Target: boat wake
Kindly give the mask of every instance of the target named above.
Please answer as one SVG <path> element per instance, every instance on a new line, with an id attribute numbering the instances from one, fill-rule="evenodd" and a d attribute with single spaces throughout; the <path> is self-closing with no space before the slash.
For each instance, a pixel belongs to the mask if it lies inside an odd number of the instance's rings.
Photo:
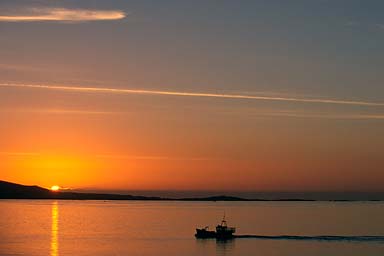
<path id="1" fill-rule="evenodd" d="M 362 242 L 384 242 L 384 236 L 298 236 L 286 235 L 274 236 L 252 235 L 234 235 L 234 238 L 252 238 L 259 239 L 280 240 L 304 240 L 325 241 L 335 241 L 333 242 L 341 241 Z"/>

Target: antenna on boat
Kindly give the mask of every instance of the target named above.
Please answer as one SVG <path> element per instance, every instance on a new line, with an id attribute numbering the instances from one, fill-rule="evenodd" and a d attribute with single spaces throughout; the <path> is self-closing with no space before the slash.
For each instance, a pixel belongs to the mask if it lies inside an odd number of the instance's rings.
<path id="1" fill-rule="evenodd" d="M 223 218 L 221 224 L 222 226 L 226 226 L 226 219 L 225 221 L 226 213 L 224 209 L 224 211 Z"/>

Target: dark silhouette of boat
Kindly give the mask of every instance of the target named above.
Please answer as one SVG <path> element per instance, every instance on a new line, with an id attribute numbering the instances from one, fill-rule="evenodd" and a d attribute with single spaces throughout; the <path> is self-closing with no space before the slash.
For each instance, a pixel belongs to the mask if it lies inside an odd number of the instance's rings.
<path id="1" fill-rule="evenodd" d="M 225 214 L 220 224 L 216 226 L 216 231 L 211 230 L 210 231 L 208 226 L 205 227 L 200 229 L 198 228 L 197 227 L 195 237 L 199 239 L 215 238 L 218 239 L 230 239 L 234 238 L 234 233 L 236 232 L 236 228 L 234 227 L 228 227 L 225 218 Z"/>

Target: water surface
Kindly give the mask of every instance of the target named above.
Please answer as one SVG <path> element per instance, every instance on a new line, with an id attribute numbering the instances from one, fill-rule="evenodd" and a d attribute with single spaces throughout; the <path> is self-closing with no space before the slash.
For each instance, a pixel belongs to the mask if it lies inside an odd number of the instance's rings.
<path id="1" fill-rule="evenodd" d="M 314 240 L 241 238 L 225 242 L 213 240 L 196 240 L 193 235 L 196 227 L 210 225 L 212 229 L 220 220 L 225 211 L 229 225 L 237 226 L 237 234 L 250 234 L 270 236 L 282 235 L 295 236 L 384 236 L 384 202 L 176 202 L 132 201 L 61 201 L 39 200 L 0 200 L 0 255 L 48 255 L 52 256 L 65 255 L 171 255 L 291 255 L 384 255 L 384 241 L 328 241 Z"/>

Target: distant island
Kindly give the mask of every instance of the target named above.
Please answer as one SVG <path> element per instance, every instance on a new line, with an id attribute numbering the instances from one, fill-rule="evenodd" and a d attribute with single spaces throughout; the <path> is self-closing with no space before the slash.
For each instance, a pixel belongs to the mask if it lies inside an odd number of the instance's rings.
<path id="1" fill-rule="evenodd" d="M 379 199 L 369 200 L 354 200 L 348 199 L 326 200 L 307 199 L 295 198 L 273 199 L 265 199 L 261 198 L 257 199 L 249 199 L 238 197 L 223 195 L 204 197 L 176 198 L 170 198 L 151 196 L 143 196 L 119 194 L 97 193 L 86 193 L 62 191 L 54 191 L 37 186 L 28 186 L 0 180 L 0 199 L 49 199 L 72 200 L 147 200 L 158 201 L 162 200 L 173 201 L 383 201 Z"/>

